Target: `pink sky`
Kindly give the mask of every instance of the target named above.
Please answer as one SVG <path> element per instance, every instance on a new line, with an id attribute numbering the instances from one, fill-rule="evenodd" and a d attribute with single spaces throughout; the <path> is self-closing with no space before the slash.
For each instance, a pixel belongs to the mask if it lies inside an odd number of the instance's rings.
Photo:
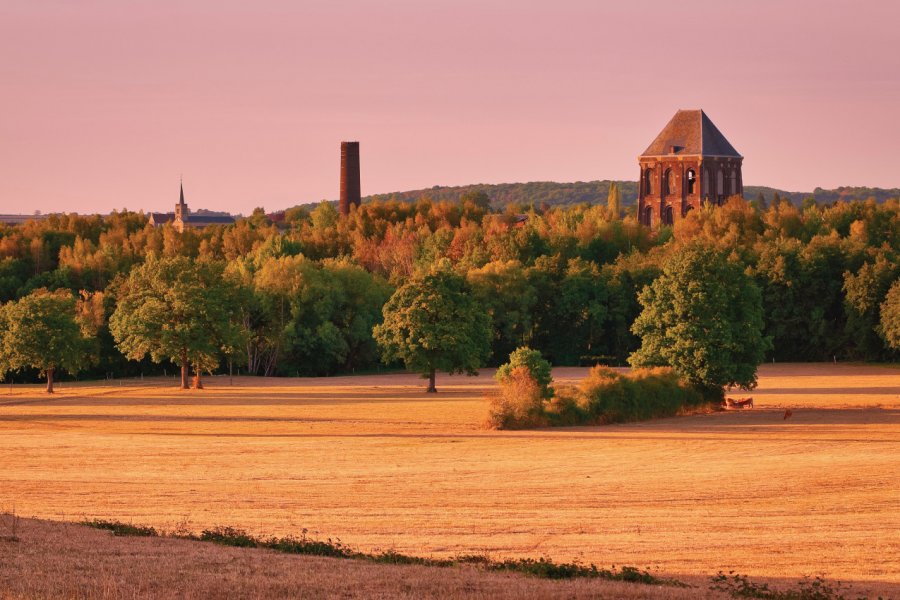
<path id="1" fill-rule="evenodd" d="M 272 210 L 338 196 L 339 141 L 360 140 L 363 194 L 448 185 L 545 180 L 637 179 L 637 157 L 678 108 L 703 108 L 744 157 L 744 183 L 800 191 L 841 185 L 900 186 L 897 145 L 900 134 L 900 2 L 808 0 L 640 2 L 489 0 L 275 1 L 1 0 L 0 19 L 0 213 L 43 211 L 173 210 L 181 172 L 189 205 L 246 213 L 260 205 Z"/>

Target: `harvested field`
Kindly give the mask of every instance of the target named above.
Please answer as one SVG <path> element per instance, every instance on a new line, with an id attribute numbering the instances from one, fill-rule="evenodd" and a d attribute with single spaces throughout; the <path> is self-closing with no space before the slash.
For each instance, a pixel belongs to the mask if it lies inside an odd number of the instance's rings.
<path id="1" fill-rule="evenodd" d="M 760 388 L 754 391 L 755 409 L 616 426 L 509 432 L 482 430 L 486 409 L 482 396 L 494 383 L 488 372 L 477 378 L 439 376 L 437 396 L 425 395 L 422 381 L 411 375 L 269 380 L 213 378 L 202 391 L 179 391 L 162 379 L 124 388 L 65 384 L 53 398 L 21 385 L 0 396 L 0 508 L 47 519 L 111 518 L 170 529 L 236 525 L 259 534 L 290 534 L 305 528 L 369 550 L 393 548 L 408 554 L 440 556 L 485 552 L 495 557 L 548 556 L 557 559 L 646 567 L 677 577 L 703 576 L 733 569 L 759 578 L 794 579 L 807 574 L 854 582 L 854 587 L 900 595 L 900 369 L 885 367 L 840 365 L 768 365 L 761 367 Z M 557 381 L 575 383 L 587 369 L 556 369 Z"/>

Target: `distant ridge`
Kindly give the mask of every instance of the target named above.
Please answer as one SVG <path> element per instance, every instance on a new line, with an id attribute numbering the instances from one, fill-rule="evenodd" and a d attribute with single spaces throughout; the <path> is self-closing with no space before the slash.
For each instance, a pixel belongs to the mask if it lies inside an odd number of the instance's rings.
<path id="1" fill-rule="evenodd" d="M 476 184 L 461 186 L 436 186 L 425 189 L 370 195 L 363 198 L 363 202 L 394 200 L 413 202 L 427 197 L 433 201 L 458 201 L 462 195 L 483 192 L 490 198 L 493 207 L 498 208 L 514 203 L 538 207 L 543 203 L 552 206 L 584 203 L 593 204 L 604 204 L 608 196 L 610 180 L 597 181 L 564 183 L 552 182 L 540 182 L 489 184 Z M 900 198 L 900 187 L 891 189 L 847 186 L 829 190 L 818 188 L 811 192 L 793 192 L 762 186 L 748 186 L 744 186 L 744 198 L 755 201 L 761 193 L 769 203 L 776 193 L 799 206 L 805 199 L 812 197 L 820 204 L 831 204 L 839 200 L 865 200 L 871 197 L 880 203 L 890 198 Z M 629 206 L 636 204 L 638 188 L 636 181 L 617 181 L 622 205 Z"/>

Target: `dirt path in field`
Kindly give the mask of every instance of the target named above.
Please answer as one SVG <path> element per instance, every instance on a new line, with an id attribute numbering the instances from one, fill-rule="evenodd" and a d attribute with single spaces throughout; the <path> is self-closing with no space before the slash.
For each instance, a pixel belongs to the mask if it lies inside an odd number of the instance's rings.
<path id="1" fill-rule="evenodd" d="M 21 515 L 60 519 L 95 516 L 171 528 L 183 522 L 195 529 L 213 525 L 239 525 L 257 533 L 295 533 L 305 528 L 369 549 L 393 548 L 406 553 L 444 555 L 485 551 L 495 556 L 537 556 L 656 567 L 668 573 L 709 574 L 721 569 L 774 578 L 821 574 L 838 579 L 900 584 L 900 369 L 849 365 L 764 365 L 758 390 L 733 396 L 754 396 L 755 409 L 615 426 L 512 432 L 484 431 L 484 392 L 494 384 L 488 372 L 477 378 L 438 377 L 439 395 L 424 395 L 422 381 L 411 375 L 271 380 L 210 378 L 206 390 L 182 392 L 161 379 L 131 388 L 65 384 L 60 394 L 48 399 L 36 388 L 0 389 L 0 509 L 14 508 Z M 577 383 L 587 369 L 556 369 L 559 383 Z"/>

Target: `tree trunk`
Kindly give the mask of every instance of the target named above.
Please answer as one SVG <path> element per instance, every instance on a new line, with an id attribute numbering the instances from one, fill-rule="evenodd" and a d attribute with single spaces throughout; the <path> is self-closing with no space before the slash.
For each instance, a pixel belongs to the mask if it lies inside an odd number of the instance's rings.
<path id="1" fill-rule="evenodd" d="M 201 378 L 201 371 L 199 370 L 195 370 L 194 385 L 193 384 L 194 389 L 203 389 L 203 386 Z"/>
<path id="2" fill-rule="evenodd" d="M 54 373 L 55 369 L 51 367 L 47 369 L 47 385 L 46 392 L 51 394 L 54 393 Z"/>
<path id="3" fill-rule="evenodd" d="M 435 383 L 436 377 L 436 373 L 435 369 L 431 369 L 429 376 L 429 384 L 427 389 L 427 393 L 437 393 Z"/>
<path id="4" fill-rule="evenodd" d="M 181 389 L 189 389 L 189 383 L 188 379 L 189 377 L 188 366 L 187 353 L 182 351 L 181 364 Z"/>

